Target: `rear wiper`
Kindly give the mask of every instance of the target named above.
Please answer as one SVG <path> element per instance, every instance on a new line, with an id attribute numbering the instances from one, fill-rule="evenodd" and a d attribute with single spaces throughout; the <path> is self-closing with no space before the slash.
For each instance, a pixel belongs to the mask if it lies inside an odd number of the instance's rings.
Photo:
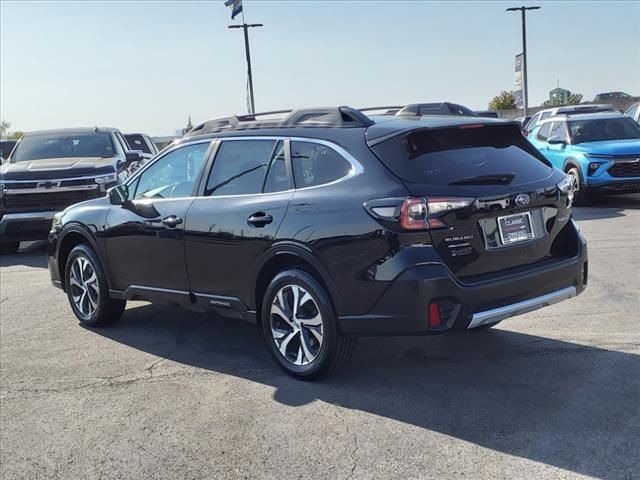
<path id="1" fill-rule="evenodd" d="M 509 184 L 514 178 L 516 174 L 510 173 L 499 173 L 501 174 L 482 175 L 473 177 L 469 177 L 463 178 L 449 182 L 449 185 L 469 185 L 484 184 L 488 185 L 501 184 Z"/>

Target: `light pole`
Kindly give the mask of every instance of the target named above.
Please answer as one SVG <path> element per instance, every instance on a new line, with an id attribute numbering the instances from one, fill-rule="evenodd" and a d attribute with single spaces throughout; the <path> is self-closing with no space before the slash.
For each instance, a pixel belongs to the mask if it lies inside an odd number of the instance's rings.
<path id="1" fill-rule="evenodd" d="M 248 73 L 248 79 L 250 100 L 249 111 L 250 115 L 255 113 L 255 104 L 253 86 L 251 63 L 250 54 L 248 31 L 249 28 L 258 27 L 262 27 L 264 24 L 248 24 L 243 22 L 243 24 L 239 25 L 229 25 L 228 28 L 231 29 L 242 28 L 244 31 L 244 36 L 246 57 Z"/>
<path id="2" fill-rule="evenodd" d="M 534 6 L 528 7 L 523 6 L 519 7 L 515 7 L 507 8 L 506 11 L 521 11 L 522 27 L 523 60 L 523 98 L 524 116 L 527 116 L 528 104 L 528 76 L 527 59 L 526 36 L 526 10 L 537 10 L 541 8 L 540 6 Z"/>

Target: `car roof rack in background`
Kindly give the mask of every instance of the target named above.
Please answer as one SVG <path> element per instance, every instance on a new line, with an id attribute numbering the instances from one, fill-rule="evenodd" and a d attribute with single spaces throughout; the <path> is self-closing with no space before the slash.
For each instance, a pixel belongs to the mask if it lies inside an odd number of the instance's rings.
<path id="1" fill-rule="evenodd" d="M 569 115 L 569 114 L 592 113 L 596 113 L 612 111 L 616 111 L 612 105 L 606 104 L 587 104 L 583 105 L 569 105 L 565 106 L 555 107 L 555 115 L 562 114 Z"/>
<path id="2" fill-rule="evenodd" d="M 399 111 L 405 107 L 401 105 L 399 106 L 380 106 L 360 108 L 358 109 L 360 112 L 383 111 L 380 115 L 395 115 Z"/>
<path id="3" fill-rule="evenodd" d="M 213 119 L 198 125 L 188 132 L 185 136 L 192 136 L 201 134 L 231 130 L 244 130 L 274 128 L 301 127 L 334 127 L 338 128 L 367 127 L 374 123 L 370 118 L 358 110 L 345 106 L 340 107 L 281 110 L 264 112 L 254 114 L 230 116 Z M 274 116 L 276 118 L 259 118 Z"/>

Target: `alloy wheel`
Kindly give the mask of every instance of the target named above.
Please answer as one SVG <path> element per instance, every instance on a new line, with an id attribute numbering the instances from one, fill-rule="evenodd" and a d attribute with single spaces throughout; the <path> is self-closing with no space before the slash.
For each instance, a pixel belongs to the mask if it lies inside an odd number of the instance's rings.
<path id="1" fill-rule="evenodd" d="M 99 287 L 98 278 L 94 267 L 87 258 L 80 256 L 75 259 L 70 270 L 70 284 L 71 296 L 75 306 L 80 313 L 87 317 L 91 317 L 95 312 L 97 308 L 99 297 Z"/>
<path id="2" fill-rule="evenodd" d="M 297 285 L 286 285 L 278 291 L 273 300 L 270 311 L 270 325 L 272 337 L 279 352 L 286 360 L 295 365 L 302 366 L 308 365 L 315 360 L 321 350 L 323 339 L 323 319 L 317 304 L 312 295 L 302 287 Z"/>

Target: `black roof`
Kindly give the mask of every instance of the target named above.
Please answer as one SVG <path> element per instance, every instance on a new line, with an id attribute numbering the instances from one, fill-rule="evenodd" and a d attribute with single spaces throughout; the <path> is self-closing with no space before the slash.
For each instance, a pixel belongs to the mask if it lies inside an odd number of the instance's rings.
<path id="1" fill-rule="evenodd" d="M 344 106 L 342 107 L 318 108 L 295 110 L 286 110 L 248 115 L 224 117 L 207 121 L 195 127 L 183 137 L 183 141 L 190 140 L 196 137 L 236 136 L 240 131 L 247 135 L 258 136 L 281 135 L 295 135 L 303 137 L 315 137 L 322 136 L 328 138 L 340 136 L 339 131 L 356 129 L 366 131 L 367 142 L 384 137 L 391 136 L 416 129 L 433 128 L 445 128 L 451 126 L 477 124 L 507 124 L 516 122 L 484 117 L 463 116 L 409 115 L 385 114 L 368 116 L 354 108 Z M 363 111 L 391 109 L 397 107 L 371 107 Z"/>

